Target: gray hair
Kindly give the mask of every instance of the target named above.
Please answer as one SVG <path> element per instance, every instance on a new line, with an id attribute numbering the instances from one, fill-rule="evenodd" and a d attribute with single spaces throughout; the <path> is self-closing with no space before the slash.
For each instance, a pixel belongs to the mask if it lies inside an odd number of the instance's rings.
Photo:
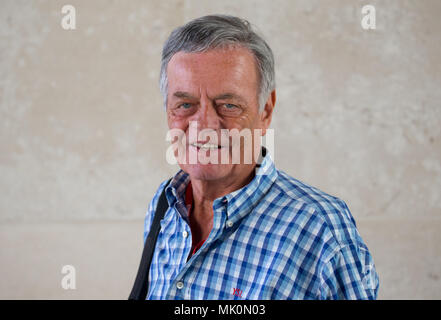
<path id="1" fill-rule="evenodd" d="M 262 111 L 270 93 L 275 89 L 275 78 L 274 57 L 271 49 L 262 37 L 255 32 L 248 21 L 237 17 L 225 15 L 209 15 L 192 20 L 184 25 L 173 30 L 163 47 L 160 74 L 160 89 L 164 99 L 164 104 L 166 107 L 167 101 L 168 82 L 167 75 L 167 66 L 173 55 L 181 51 L 191 53 L 202 52 L 219 48 L 219 49 L 234 46 L 241 46 L 251 51 L 255 58 L 259 79 L 259 90 L 258 94 L 259 110 Z"/>

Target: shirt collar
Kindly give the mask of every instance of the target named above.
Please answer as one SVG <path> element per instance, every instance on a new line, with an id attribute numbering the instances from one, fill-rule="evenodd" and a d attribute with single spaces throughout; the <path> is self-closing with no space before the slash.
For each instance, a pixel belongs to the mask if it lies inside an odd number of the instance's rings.
<path id="1" fill-rule="evenodd" d="M 226 206 L 227 210 L 228 220 L 234 223 L 245 216 L 257 205 L 261 198 L 265 195 L 277 178 L 278 174 L 273 161 L 267 149 L 263 147 L 262 150 L 260 160 L 255 169 L 255 176 L 251 182 L 243 187 L 231 193 L 216 199 L 213 204 L 213 208 L 215 211 Z M 188 174 L 180 170 L 172 179 L 166 190 L 166 195 L 169 205 L 172 206 L 177 202 L 185 204 L 185 192 L 190 179 Z M 184 214 L 180 212 L 182 216 Z"/>

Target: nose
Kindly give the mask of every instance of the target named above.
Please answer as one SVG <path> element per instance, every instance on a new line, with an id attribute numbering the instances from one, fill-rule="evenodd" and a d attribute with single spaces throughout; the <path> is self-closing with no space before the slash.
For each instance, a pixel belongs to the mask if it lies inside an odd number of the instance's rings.
<path id="1" fill-rule="evenodd" d="M 219 115 L 217 113 L 214 103 L 206 97 L 202 97 L 200 101 L 200 105 L 194 117 L 193 121 L 197 121 L 200 130 L 205 129 L 219 129 L 220 123 Z"/>

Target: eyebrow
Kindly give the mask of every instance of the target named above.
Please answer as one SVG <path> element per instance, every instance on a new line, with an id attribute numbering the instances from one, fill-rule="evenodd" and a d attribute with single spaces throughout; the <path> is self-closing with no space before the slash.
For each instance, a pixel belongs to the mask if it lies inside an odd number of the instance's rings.
<path id="1" fill-rule="evenodd" d="M 178 91 L 174 93 L 173 96 L 178 98 L 182 98 L 197 99 L 197 98 L 186 92 Z"/>
<path id="2" fill-rule="evenodd" d="M 214 100 L 233 99 L 235 99 L 244 102 L 245 100 L 239 95 L 232 93 L 226 93 L 219 95 L 214 98 Z"/>
<path id="3" fill-rule="evenodd" d="M 213 101 L 214 100 L 231 99 L 236 99 L 241 101 L 245 101 L 241 96 L 233 93 L 224 93 L 214 97 Z M 195 99 L 195 100 L 199 98 L 195 97 L 189 93 L 187 92 L 177 91 L 172 95 L 177 98 Z"/>

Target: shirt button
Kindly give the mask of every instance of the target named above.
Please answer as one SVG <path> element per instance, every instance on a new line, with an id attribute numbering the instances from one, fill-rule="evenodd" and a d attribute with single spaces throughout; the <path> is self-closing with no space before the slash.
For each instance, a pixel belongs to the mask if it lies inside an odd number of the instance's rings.
<path id="1" fill-rule="evenodd" d="M 187 231 L 183 231 L 183 234 L 182 234 L 184 238 L 187 238 L 188 236 L 188 232 Z"/>
<path id="2" fill-rule="evenodd" d="M 228 227 L 232 227 L 233 226 L 233 222 L 232 221 L 228 221 L 226 222 L 227 226 Z"/>
<path id="3" fill-rule="evenodd" d="M 177 289 L 181 290 L 179 289 L 182 289 L 184 287 L 184 283 L 180 281 L 179 282 L 178 281 L 176 285 Z"/>

